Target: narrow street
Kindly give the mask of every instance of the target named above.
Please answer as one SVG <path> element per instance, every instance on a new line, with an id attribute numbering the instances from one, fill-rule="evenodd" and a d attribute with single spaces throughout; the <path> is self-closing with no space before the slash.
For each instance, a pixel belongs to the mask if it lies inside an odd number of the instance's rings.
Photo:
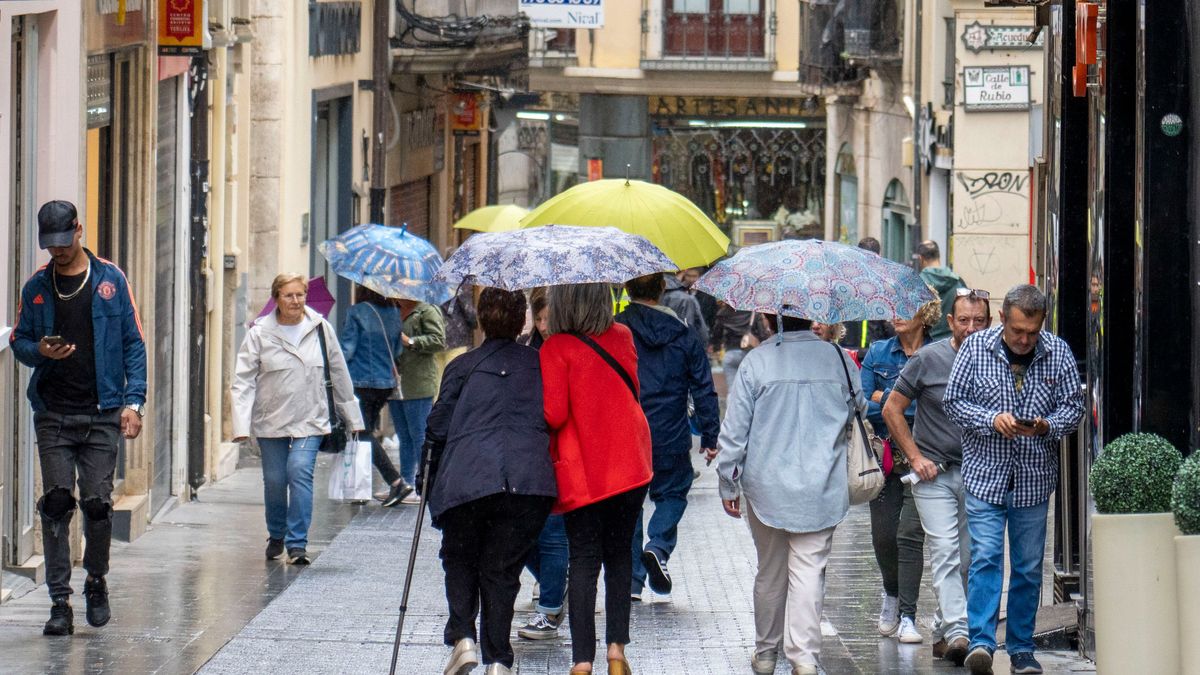
<path id="1" fill-rule="evenodd" d="M 136 543 L 114 550 L 111 580 L 114 620 L 106 629 L 93 629 L 83 622 L 82 600 L 76 595 L 76 634 L 72 639 L 44 638 L 39 633 L 48 605 L 41 587 L 0 608 L 0 672 L 179 673 L 386 673 L 416 508 L 334 505 L 322 498 L 326 459 L 317 474 L 318 495 L 313 537 L 314 565 L 301 569 L 262 560 L 261 482 L 258 467 L 247 467 L 166 516 Z M 755 558 L 747 527 L 721 512 L 714 471 L 695 460 L 701 474 L 682 525 L 680 546 L 670 564 L 676 587 L 670 598 L 647 595 L 646 602 L 634 606 L 630 660 L 636 671 L 653 675 L 677 672 L 724 674 L 746 672 L 753 639 L 751 593 Z M 828 577 L 822 662 L 828 675 L 963 672 L 931 658 L 929 645 L 902 645 L 874 633 L 878 588 L 866 507 L 857 507 L 838 529 Z M 444 610 L 437 530 L 425 527 L 397 672 L 423 674 L 440 673 L 449 650 L 440 644 Z M 518 673 L 565 673 L 571 665 L 566 625 L 560 639 L 537 643 L 514 639 Z M 1070 652 L 1041 652 L 1048 673 L 1087 672 L 1094 668 Z M 927 634 L 934 607 L 926 578 L 919 611 L 922 632 Z M 528 578 L 517 604 L 516 625 L 528 616 L 532 582 Z M 1007 672 L 1008 662 L 1000 651 L 995 672 Z"/>

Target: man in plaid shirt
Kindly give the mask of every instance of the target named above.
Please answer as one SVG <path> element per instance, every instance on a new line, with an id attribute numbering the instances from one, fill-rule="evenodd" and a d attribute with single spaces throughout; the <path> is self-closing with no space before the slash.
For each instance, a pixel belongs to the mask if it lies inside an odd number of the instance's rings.
<path id="1" fill-rule="evenodd" d="M 943 401 L 947 416 L 962 429 L 963 462 L 962 471 L 971 544 L 967 602 L 970 651 L 965 663 L 975 675 L 991 674 L 1004 571 L 1004 535 L 1007 523 L 1011 563 L 1006 646 L 1013 673 L 1042 673 L 1041 665 L 1034 659 L 1033 629 L 1040 596 L 1048 504 L 1058 479 L 1058 441 L 1076 429 L 1084 410 L 1076 361 L 1065 341 L 1041 329 L 1046 315 L 1046 296 L 1032 285 L 1018 285 L 1005 296 L 1001 312 L 1002 326 L 973 334 L 964 343 L 956 357 Z"/>

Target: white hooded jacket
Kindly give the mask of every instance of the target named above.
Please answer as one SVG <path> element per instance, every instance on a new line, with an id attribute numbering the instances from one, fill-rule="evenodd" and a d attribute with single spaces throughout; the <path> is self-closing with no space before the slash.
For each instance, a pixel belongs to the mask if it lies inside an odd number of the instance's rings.
<path id="1" fill-rule="evenodd" d="M 234 438 L 253 436 L 257 438 L 294 438 L 325 435 L 330 432 L 329 410 L 324 382 L 323 361 L 317 329 L 325 330 L 334 402 L 349 431 L 362 431 L 364 424 L 344 357 L 334 330 L 315 310 L 306 307 L 307 327 L 298 345 L 294 345 L 283 336 L 275 312 L 258 320 L 248 331 L 238 353 L 234 382 L 231 387 Z"/>

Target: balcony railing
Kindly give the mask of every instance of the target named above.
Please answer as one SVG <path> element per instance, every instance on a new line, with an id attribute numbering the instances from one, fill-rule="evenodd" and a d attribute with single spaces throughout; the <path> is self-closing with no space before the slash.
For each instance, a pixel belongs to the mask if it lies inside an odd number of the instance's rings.
<path id="1" fill-rule="evenodd" d="M 360 50 L 361 44 L 360 36 L 361 28 L 362 3 L 357 1 L 325 2 L 309 1 L 309 53 L 311 57 L 317 57 L 355 54 Z"/>
<path id="2" fill-rule="evenodd" d="M 769 71 L 774 69 L 774 41 L 776 22 L 773 0 L 661 0 L 661 6 L 642 14 L 642 27 L 645 37 L 642 67 L 651 70 L 700 70 Z"/>
<path id="3" fill-rule="evenodd" d="M 801 38 L 799 78 L 802 83 L 823 87 L 855 82 L 865 76 L 865 70 L 852 62 L 848 62 L 845 57 L 845 47 L 846 37 L 842 17 L 844 13 L 832 2 L 813 0 L 800 0 L 800 16 Z"/>
<path id="4" fill-rule="evenodd" d="M 843 22 L 844 48 L 842 54 L 846 60 L 879 64 L 885 62 L 899 62 L 902 58 L 901 40 L 904 14 L 903 0 L 843 0 Z"/>

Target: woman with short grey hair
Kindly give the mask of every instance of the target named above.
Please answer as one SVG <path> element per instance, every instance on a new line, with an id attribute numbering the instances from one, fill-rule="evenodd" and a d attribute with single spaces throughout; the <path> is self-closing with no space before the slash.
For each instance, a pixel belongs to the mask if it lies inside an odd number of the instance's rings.
<path id="1" fill-rule="evenodd" d="M 594 608 L 601 565 L 605 568 L 607 668 L 609 675 L 630 675 L 624 648 L 630 641 L 629 624 L 631 606 L 632 560 L 630 544 L 652 475 L 650 430 L 639 401 L 637 354 L 630 329 L 614 322 L 612 289 L 604 283 L 552 287 L 549 299 L 549 336 L 540 351 L 545 415 L 552 439 L 551 450 L 559 492 L 553 513 L 563 513 L 569 544 L 569 604 L 574 674 L 592 673 L 596 649 Z"/>

